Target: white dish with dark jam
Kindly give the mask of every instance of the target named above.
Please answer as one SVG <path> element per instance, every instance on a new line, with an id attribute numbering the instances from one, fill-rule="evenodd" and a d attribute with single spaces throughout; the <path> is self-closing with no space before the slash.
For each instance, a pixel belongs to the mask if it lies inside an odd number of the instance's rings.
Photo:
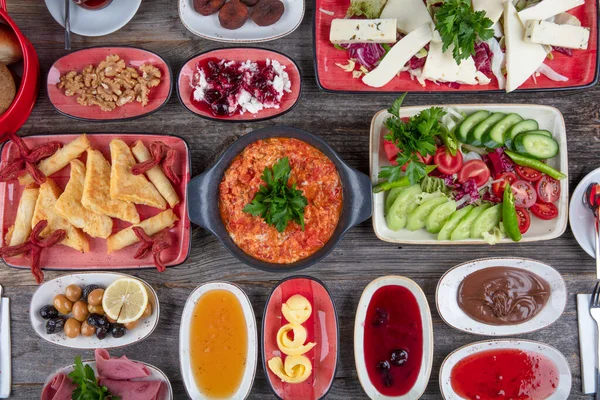
<path id="1" fill-rule="evenodd" d="M 354 331 L 354 345 L 355 361 L 359 380 L 366 394 L 372 399 L 417 399 L 421 397 L 428 383 L 432 367 L 433 351 L 433 335 L 431 315 L 428 303 L 424 293 L 418 285 L 410 279 L 399 276 L 386 276 L 374 280 L 363 291 L 357 309 Z"/>
<path id="2" fill-rule="evenodd" d="M 436 304 L 439 314 L 446 323 L 456 329 L 474 334 L 490 336 L 509 336 L 533 332 L 548 326 L 557 320 L 565 309 L 567 297 L 566 286 L 560 274 L 550 266 L 535 260 L 520 258 L 486 258 L 463 263 L 447 271 L 439 281 L 436 291 Z M 465 306 L 465 301 L 459 301 L 461 297 L 469 297 L 470 307 Z M 481 285 L 481 289 L 477 291 L 473 284 Z M 467 280 L 471 280 L 470 288 Z"/>

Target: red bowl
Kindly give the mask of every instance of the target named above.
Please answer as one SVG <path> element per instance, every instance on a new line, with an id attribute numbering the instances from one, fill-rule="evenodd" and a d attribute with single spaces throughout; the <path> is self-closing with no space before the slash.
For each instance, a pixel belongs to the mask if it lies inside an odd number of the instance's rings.
<path id="1" fill-rule="evenodd" d="M 37 54 L 31 42 L 23 35 L 14 22 L 8 15 L 6 9 L 6 0 L 0 0 L 0 20 L 3 20 L 15 33 L 18 39 L 23 55 L 23 72 L 20 85 L 14 100 L 7 110 L 2 114 L 0 114 L 0 133 L 16 133 L 28 118 L 36 102 L 39 90 L 39 82 L 40 68 Z"/>

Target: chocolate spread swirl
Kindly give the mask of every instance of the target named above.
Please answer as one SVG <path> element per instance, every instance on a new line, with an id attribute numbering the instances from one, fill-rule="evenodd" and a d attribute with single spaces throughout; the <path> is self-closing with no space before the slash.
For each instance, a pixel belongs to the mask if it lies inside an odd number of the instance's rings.
<path id="1" fill-rule="evenodd" d="M 550 286 L 546 281 L 535 274 L 523 269 L 508 267 L 491 267 L 479 270 L 465 277 L 458 288 L 458 303 L 460 308 L 471 317 L 480 322 L 493 325 L 510 325 L 522 323 L 529 320 L 539 313 L 547 302 L 551 292 Z"/>

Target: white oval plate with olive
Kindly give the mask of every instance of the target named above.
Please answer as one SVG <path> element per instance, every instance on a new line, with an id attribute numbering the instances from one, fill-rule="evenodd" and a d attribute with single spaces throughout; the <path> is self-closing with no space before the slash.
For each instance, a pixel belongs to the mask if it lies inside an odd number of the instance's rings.
<path id="1" fill-rule="evenodd" d="M 79 273 L 64 275 L 42 284 L 33 295 L 30 306 L 30 317 L 31 323 L 36 333 L 48 342 L 61 346 L 78 349 L 115 348 L 122 347 L 136 343 L 148 337 L 155 329 L 159 320 L 160 308 L 157 294 L 149 284 L 142 280 L 126 274 L 102 272 L 100 273 Z M 109 329 L 104 339 L 99 339 L 95 333 L 90 336 L 85 336 L 81 333 L 77 336 L 72 338 L 67 336 L 65 330 L 57 328 L 56 333 L 47 333 L 48 318 L 43 318 L 40 311 L 46 306 L 53 305 L 55 296 L 60 295 L 76 299 L 78 290 L 74 286 L 81 288 L 80 300 L 88 300 L 82 298 L 85 287 L 89 285 L 96 285 L 100 288 L 105 289 L 111 284 L 121 278 L 135 279 L 141 282 L 146 288 L 148 295 L 148 302 L 151 307 L 151 313 L 148 317 L 139 319 L 137 325 L 130 329 L 126 329 L 121 337 L 114 337 L 110 329 Z M 70 318 L 76 316 L 71 312 L 58 312 L 66 321 Z M 67 288 L 70 287 L 67 294 Z"/>

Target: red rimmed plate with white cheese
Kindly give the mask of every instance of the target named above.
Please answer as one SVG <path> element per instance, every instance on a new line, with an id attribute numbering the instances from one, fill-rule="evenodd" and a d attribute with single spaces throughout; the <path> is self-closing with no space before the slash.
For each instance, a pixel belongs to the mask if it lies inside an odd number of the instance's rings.
<path id="1" fill-rule="evenodd" d="M 595 0 L 562 0 L 522 1 L 518 2 L 498 0 L 469 0 L 459 7 L 456 2 L 430 4 L 422 0 L 317 0 L 314 19 L 315 39 L 315 67 L 318 85 L 324 90 L 334 92 L 414 92 L 516 90 L 552 90 L 582 88 L 593 86 L 598 79 L 598 23 L 597 5 Z M 474 51 L 462 59 L 453 53 L 454 45 L 451 38 L 463 21 L 475 31 Z M 461 51 L 469 48 L 461 35 L 458 41 Z M 436 23 L 440 26 L 450 24 L 449 33 L 436 29 Z M 472 22 L 484 20 L 485 29 Z"/>
<path id="2" fill-rule="evenodd" d="M 301 93 L 301 74 L 297 65 L 290 57 L 278 52 L 257 48 L 240 47 L 211 50 L 192 57 L 183 65 L 177 80 L 177 94 L 182 105 L 191 112 L 203 118 L 221 121 L 242 122 L 266 120 L 279 116 L 291 110 L 299 101 Z"/>

